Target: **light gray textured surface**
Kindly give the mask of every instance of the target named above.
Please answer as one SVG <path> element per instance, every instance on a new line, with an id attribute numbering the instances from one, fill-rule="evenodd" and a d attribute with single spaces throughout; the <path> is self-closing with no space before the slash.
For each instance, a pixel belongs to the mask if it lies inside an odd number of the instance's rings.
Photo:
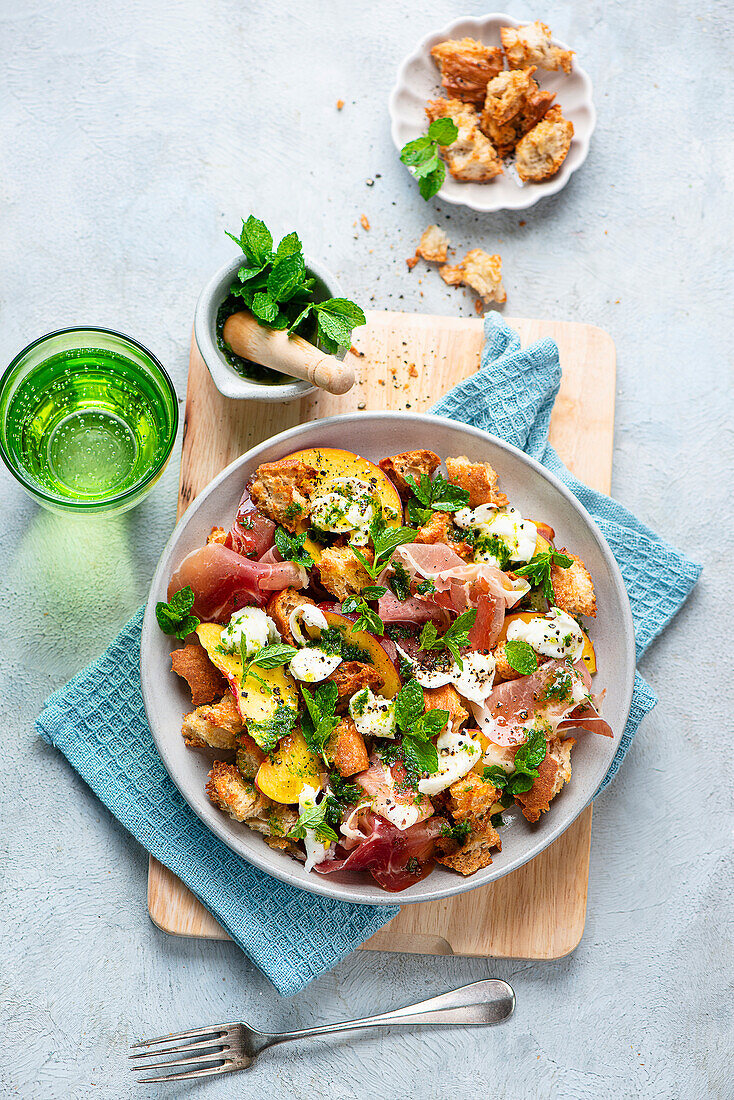
<path id="1" fill-rule="evenodd" d="M 145 909 L 146 857 L 32 728 L 45 696 L 98 652 L 141 601 L 175 515 L 176 463 L 135 513 L 85 526 L 42 513 L 1 470 L 0 680 L 6 733 L 0 784 L 0 952 L 0 1093 L 45 1100 L 146 1095 L 126 1079 L 125 1047 L 137 1037 L 242 1015 L 268 1029 L 388 1008 L 492 973 L 514 982 L 519 1002 L 515 1018 L 501 1029 L 325 1041 L 269 1053 L 249 1076 L 147 1091 L 147 1095 L 435 1098 L 729 1097 L 731 914 L 731 684 L 718 650 L 729 652 L 731 532 L 731 289 L 722 266 L 731 196 L 730 142 L 710 106 L 715 72 L 717 107 L 731 77 L 731 28 L 724 2 L 694 7 L 678 2 L 509 5 L 515 17 L 541 17 L 575 47 L 594 80 L 599 121 L 588 161 L 560 195 L 518 215 L 478 216 L 421 200 L 390 144 L 386 101 L 397 63 L 419 37 L 457 15 L 485 13 L 480 2 L 281 2 L 125 0 L 117 6 L 4 0 L 0 7 L 3 47 L 0 198 L 0 358 L 4 364 L 28 339 L 63 324 L 87 322 L 120 327 L 150 345 L 170 370 L 183 395 L 193 306 L 202 283 L 230 254 L 223 232 L 251 209 L 283 231 L 296 227 L 357 300 L 386 308 L 472 314 L 472 304 L 422 265 L 409 276 L 404 261 L 429 220 L 446 226 L 459 249 L 479 244 L 503 254 L 509 313 L 595 322 L 612 332 L 619 354 L 614 490 L 618 498 L 707 565 L 702 580 L 677 622 L 651 649 L 641 669 L 661 696 L 617 780 L 596 806 L 586 936 L 572 957 L 549 965 L 358 953 L 291 1001 L 283 1001 L 233 946 L 170 939 L 151 926 Z M 362 212 L 372 231 L 352 227 Z"/>

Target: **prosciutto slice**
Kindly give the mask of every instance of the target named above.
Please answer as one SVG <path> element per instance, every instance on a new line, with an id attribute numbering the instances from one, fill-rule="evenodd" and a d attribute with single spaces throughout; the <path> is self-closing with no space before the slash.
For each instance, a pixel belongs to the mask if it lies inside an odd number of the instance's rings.
<path id="1" fill-rule="evenodd" d="M 611 727 L 599 714 L 592 702 L 580 707 L 560 722 L 557 728 L 560 731 L 581 729 L 609 737 L 613 737 L 614 733 Z"/>
<path id="2" fill-rule="evenodd" d="M 193 551 L 185 557 L 171 577 L 168 589 L 168 598 L 183 587 L 191 586 L 195 597 L 192 613 L 205 622 L 219 622 L 229 618 L 234 610 L 249 605 L 261 606 L 266 603 L 270 592 L 281 590 L 291 585 L 297 588 L 305 588 L 309 580 L 304 568 L 291 562 L 255 562 L 219 543 L 210 543 Z"/>
<path id="3" fill-rule="evenodd" d="M 492 592 L 479 594 L 477 601 L 477 616 L 469 634 L 469 642 L 472 649 L 479 650 L 488 650 L 494 648 L 504 625 L 505 613 L 505 603 L 503 599 L 499 598 Z"/>
<path id="4" fill-rule="evenodd" d="M 257 511 L 248 490 L 245 489 L 239 503 L 233 523 L 226 537 L 224 545 L 241 555 L 253 559 L 261 559 L 263 555 L 273 544 L 276 524 Z"/>
<path id="5" fill-rule="evenodd" d="M 517 746 L 525 742 L 529 731 L 540 720 L 555 731 L 564 719 L 579 707 L 579 702 L 571 698 L 546 698 L 547 690 L 558 674 L 568 672 L 570 667 L 564 660 L 550 660 L 541 665 L 535 673 L 510 681 L 498 684 L 493 690 L 483 705 L 471 704 L 475 719 L 481 732 L 494 743 L 503 746 Z M 575 680 L 588 690 L 588 671 L 581 660 L 571 671 Z M 573 728 L 580 728 L 578 721 Z"/>
<path id="6" fill-rule="evenodd" d="M 407 778 L 403 764 L 397 761 L 389 769 L 381 760 L 372 758 L 370 769 L 354 777 L 354 782 L 363 788 L 369 798 L 372 809 L 395 825 L 401 831 L 405 831 L 416 824 L 429 818 L 434 812 L 430 799 L 417 794 L 406 782 Z"/>
<path id="7" fill-rule="evenodd" d="M 432 856 L 436 840 L 441 834 L 445 819 L 435 818 L 415 824 L 409 829 L 401 831 L 377 814 L 371 812 L 360 816 L 359 828 L 363 836 L 344 858 L 327 860 L 317 865 L 315 871 L 322 874 L 329 874 L 340 871 L 368 871 L 383 889 L 394 893 L 405 889 L 420 879 L 425 872 L 425 864 Z M 407 864 L 414 860 L 418 871 L 407 871 Z"/>
<path id="8" fill-rule="evenodd" d="M 478 606 L 479 596 L 491 593 L 502 603 L 505 609 L 512 607 L 528 590 L 528 584 L 515 589 L 512 579 L 495 566 L 487 562 L 467 563 L 445 544 L 427 544 L 407 543 L 397 548 L 396 552 L 413 580 L 417 575 L 431 580 L 436 588 L 432 596 L 434 602 L 456 613 Z"/>
<path id="9" fill-rule="evenodd" d="M 430 621 L 439 626 L 448 626 L 449 616 L 446 610 L 431 601 L 412 596 L 403 601 L 398 600 L 392 592 L 388 592 L 378 600 L 378 614 L 383 622 L 404 625 L 412 625 L 421 626 Z"/>

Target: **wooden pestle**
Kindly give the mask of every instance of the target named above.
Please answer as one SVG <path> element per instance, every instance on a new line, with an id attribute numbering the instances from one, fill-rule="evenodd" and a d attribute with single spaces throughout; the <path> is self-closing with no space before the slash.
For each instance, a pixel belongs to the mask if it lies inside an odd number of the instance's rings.
<path id="1" fill-rule="evenodd" d="M 285 330 L 275 330 L 261 326 L 249 312 L 243 311 L 232 314 L 226 321 L 223 330 L 224 339 L 234 353 L 241 357 L 310 383 L 335 395 L 343 395 L 354 386 L 355 376 L 350 354 L 343 362 L 333 356 L 325 353 L 299 336 L 289 336 Z"/>

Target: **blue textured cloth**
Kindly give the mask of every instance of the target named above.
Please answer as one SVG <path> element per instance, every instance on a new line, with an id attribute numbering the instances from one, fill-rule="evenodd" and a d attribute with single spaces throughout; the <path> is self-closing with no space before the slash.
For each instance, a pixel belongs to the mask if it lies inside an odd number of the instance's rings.
<path id="1" fill-rule="evenodd" d="M 142 845 L 185 883 L 282 994 L 292 995 L 355 949 L 395 915 L 399 907 L 368 907 L 322 898 L 291 888 L 244 862 L 205 827 L 183 800 L 160 762 L 145 716 L 139 675 L 141 609 L 101 657 L 50 698 L 37 723 L 40 734 L 60 750 L 108 808 Z M 615 502 L 579 483 L 564 467 L 547 441 L 551 410 L 561 380 L 557 346 L 547 339 L 521 351 L 518 337 L 496 313 L 486 317 L 486 343 L 479 372 L 453 390 L 431 411 L 481 427 L 527 451 L 563 479 L 595 518 L 620 565 L 629 592 L 640 654 L 675 613 L 700 574 L 700 568 L 670 547 Z M 643 716 L 655 705 L 655 696 L 638 673 L 629 720 L 618 753 L 602 787 L 616 771 Z"/>
<path id="2" fill-rule="evenodd" d="M 497 313 L 489 312 L 485 319 L 485 342 L 479 371 L 449 392 L 429 411 L 484 429 L 529 454 L 564 482 L 589 512 L 606 539 L 619 566 L 628 592 L 634 624 L 638 658 L 677 612 L 700 575 L 702 567 L 672 547 L 611 498 L 584 485 L 568 471 L 547 439 L 551 415 L 562 378 L 557 344 L 546 337 L 522 350 L 519 337 Z M 636 675 L 629 717 L 613 762 L 597 793 L 603 790 L 617 772 L 643 717 L 654 707 L 658 699 L 638 671 Z"/>

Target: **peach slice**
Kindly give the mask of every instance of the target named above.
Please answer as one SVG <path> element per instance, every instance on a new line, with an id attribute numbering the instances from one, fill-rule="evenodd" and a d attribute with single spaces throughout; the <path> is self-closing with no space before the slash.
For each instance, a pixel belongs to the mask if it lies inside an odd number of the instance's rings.
<path id="1" fill-rule="evenodd" d="M 396 488 L 379 466 L 347 450 L 327 448 L 301 450 L 285 457 L 303 461 L 317 470 L 315 495 L 319 494 L 323 484 L 334 478 L 341 477 L 358 478 L 373 486 L 381 506 L 385 521 L 388 526 L 401 526 L 403 517 L 402 504 Z M 307 537 L 305 547 L 317 563 L 320 559 L 322 547 Z M 305 520 L 299 524 L 298 530 L 302 530 L 307 524 Z"/>
<path id="2" fill-rule="evenodd" d="M 263 744 L 258 738 L 256 727 L 258 723 L 268 722 L 274 718 L 278 707 L 286 706 L 298 712 L 298 695 L 295 681 L 283 667 L 271 669 L 255 669 L 260 681 L 250 674 L 242 681 L 242 662 L 240 656 L 218 651 L 223 627 L 218 624 L 203 623 L 195 631 L 212 662 L 227 678 L 241 717 L 252 737 L 265 752 L 272 746 L 266 738 Z M 260 682 L 265 681 L 267 688 Z"/>
<path id="3" fill-rule="evenodd" d="M 322 759 L 314 754 L 309 748 L 301 731 L 297 730 L 282 740 L 271 754 L 260 764 L 255 780 L 256 785 L 261 792 L 273 801 L 284 804 L 298 803 L 301 792 L 306 785 L 321 788 L 325 774 L 325 767 Z"/>
<path id="4" fill-rule="evenodd" d="M 399 674 L 388 654 L 377 637 L 367 632 L 354 630 L 352 622 L 349 618 L 338 613 L 327 610 L 328 606 L 322 604 L 321 607 L 330 628 L 336 628 L 340 630 L 346 642 L 357 647 L 365 652 L 376 670 L 382 677 L 382 685 L 377 687 L 377 693 L 389 698 L 395 696 L 402 686 Z"/>
<path id="5" fill-rule="evenodd" d="M 505 641 L 510 623 L 516 620 L 528 622 L 534 618 L 542 618 L 543 616 L 531 611 L 532 612 L 521 612 L 507 615 L 497 642 L 499 644 Z M 584 646 L 582 653 L 582 658 L 590 674 L 594 674 L 597 670 L 595 652 L 593 644 L 587 634 L 583 630 Z"/>

